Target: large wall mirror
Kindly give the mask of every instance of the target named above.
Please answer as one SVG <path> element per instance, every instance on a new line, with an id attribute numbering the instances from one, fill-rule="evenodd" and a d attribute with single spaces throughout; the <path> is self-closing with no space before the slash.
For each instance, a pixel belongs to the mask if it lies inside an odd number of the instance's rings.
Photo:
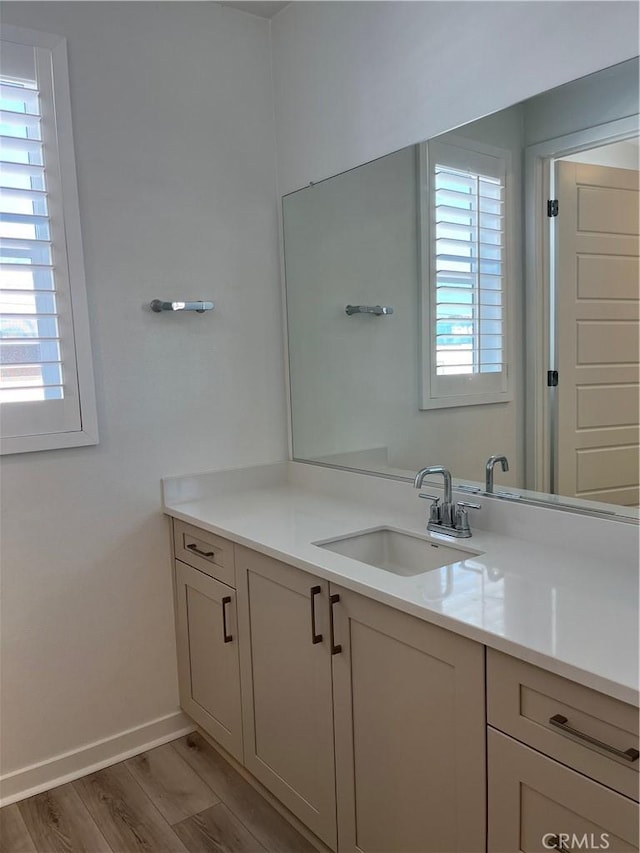
<path id="1" fill-rule="evenodd" d="M 283 202 L 293 458 L 405 478 L 425 465 L 444 464 L 470 491 L 484 491 L 486 459 L 495 455 L 506 456 L 509 470 L 495 469 L 495 493 L 509 500 L 535 500 L 637 519 L 639 494 L 639 415 L 638 136 L 639 66 L 636 58 L 575 81 L 452 131 L 287 195 Z"/>

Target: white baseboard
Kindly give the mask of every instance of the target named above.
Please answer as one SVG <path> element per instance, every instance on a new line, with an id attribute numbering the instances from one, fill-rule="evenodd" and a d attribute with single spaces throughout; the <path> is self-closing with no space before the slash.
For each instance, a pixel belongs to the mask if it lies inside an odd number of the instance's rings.
<path id="1" fill-rule="evenodd" d="M 74 780 L 194 731 L 196 727 L 192 720 L 180 710 L 158 719 L 41 762 L 7 774 L 0 777 L 0 807 L 10 804 Z"/>

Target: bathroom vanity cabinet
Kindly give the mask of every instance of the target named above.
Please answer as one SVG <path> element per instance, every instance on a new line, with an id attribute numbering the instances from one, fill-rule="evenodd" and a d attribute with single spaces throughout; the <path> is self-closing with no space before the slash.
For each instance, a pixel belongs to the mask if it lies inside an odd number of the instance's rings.
<path id="1" fill-rule="evenodd" d="M 233 544 L 181 522 L 174 522 L 174 579 L 179 685 L 181 705 L 191 717 L 237 760 L 242 761 L 243 749 L 238 634 Z"/>
<path id="2" fill-rule="evenodd" d="M 176 608 L 181 700 L 184 710 L 331 850 L 368 853 L 491 851 L 571 850 L 577 838 L 608 839 L 610 850 L 638 850 L 638 759 L 633 756 L 638 744 L 638 709 L 361 594 L 176 519 L 173 523 Z"/>
<path id="3" fill-rule="evenodd" d="M 244 702 L 245 766 L 331 848 L 362 851 L 398 850 L 449 851 L 480 850 L 484 844 L 485 803 L 484 710 L 484 655 L 480 645 L 248 549 L 236 547 L 236 567 L 240 624 L 242 688 Z"/>

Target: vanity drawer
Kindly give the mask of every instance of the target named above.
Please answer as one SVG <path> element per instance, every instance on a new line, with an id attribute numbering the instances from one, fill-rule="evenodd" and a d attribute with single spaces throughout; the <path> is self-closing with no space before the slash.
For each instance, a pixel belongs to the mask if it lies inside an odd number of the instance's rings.
<path id="1" fill-rule="evenodd" d="M 487 720 L 489 724 L 628 797 L 638 800 L 638 709 L 593 690 L 489 648 L 487 658 Z M 624 755 L 629 749 L 637 752 Z"/>
<path id="2" fill-rule="evenodd" d="M 210 576 L 230 586 L 235 588 L 235 575 L 233 543 L 204 530 L 174 519 L 174 531 L 175 557 Z"/>
<path id="3" fill-rule="evenodd" d="M 638 852 L 638 804 L 493 729 L 488 727 L 488 853 L 543 853 L 549 851 L 607 850 L 611 853 Z"/>

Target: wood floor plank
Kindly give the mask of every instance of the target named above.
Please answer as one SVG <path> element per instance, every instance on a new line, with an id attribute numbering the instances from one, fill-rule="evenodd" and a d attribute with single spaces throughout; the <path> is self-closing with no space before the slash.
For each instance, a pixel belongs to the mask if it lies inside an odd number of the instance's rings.
<path id="1" fill-rule="evenodd" d="M 71 784 L 67 784 L 23 800 L 19 805 L 20 812 L 38 851 L 42 853 L 84 853 L 89 850 L 93 853 L 111 853 L 111 848 L 107 842 Z"/>
<path id="2" fill-rule="evenodd" d="M 172 746 L 211 787 L 229 809 L 264 846 L 271 853 L 317 853 L 316 849 L 299 833 L 225 760 L 197 732 L 172 742 Z"/>
<path id="3" fill-rule="evenodd" d="M 183 758 L 173 749 L 169 743 L 127 760 L 125 764 L 145 792 L 168 823 L 175 824 L 216 805 L 220 800 L 211 789 Z"/>
<path id="4" fill-rule="evenodd" d="M 13 804 L 0 809 L 0 849 L 5 853 L 37 853 L 35 845 L 20 812 L 17 804 Z"/>
<path id="5" fill-rule="evenodd" d="M 172 828 L 180 838 L 190 853 L 265 853 L 265 849 L 237 818 L 230 811 L 222 802 L 176 825 Z"/>
<path id="6" fill-rule="evenodd" d="M 116 853 L 184 853 L 186 849 L 135 780 L 125 765 L 121 763 L 87 776 L 72 783 L 103 834 Z"/>

